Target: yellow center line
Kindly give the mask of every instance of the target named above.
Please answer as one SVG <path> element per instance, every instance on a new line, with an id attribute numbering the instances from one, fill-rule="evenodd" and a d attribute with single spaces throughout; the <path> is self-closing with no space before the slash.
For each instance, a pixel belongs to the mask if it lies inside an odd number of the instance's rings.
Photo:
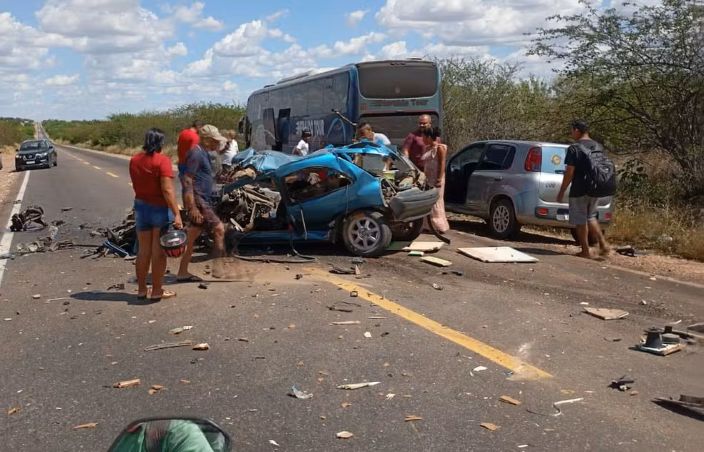
<path id="1" fill-rule="evenodd" d="M 102 168 L 98 166 L 93 165 L 93 169 L 94 168 L 98 170 L 102 170 Z"/>
<path id="2" fill-rule="evenodd" d="M 106 174 L 112 177 L 116 178 L 120 177 L 119 176 L 113 173 L 108 171 L 107 173 L 106 171 Z"/>
<path id="3" fill-rule="evenodd" d="M 518 358 L 508 354 L 500 350 L 441 324 L 395 302 L 372 292 L 363 287 L 354 284 L 344 279 L 332 275 L 320 269 L 311 268 L 307 271 L 321 279 L 350 292 L 356 291 L 359 297 L 435 334 L 459 345 L 513 372 L 512 380 L 533 380 L 553 377 L 549 373 L 531 365 Z"/>

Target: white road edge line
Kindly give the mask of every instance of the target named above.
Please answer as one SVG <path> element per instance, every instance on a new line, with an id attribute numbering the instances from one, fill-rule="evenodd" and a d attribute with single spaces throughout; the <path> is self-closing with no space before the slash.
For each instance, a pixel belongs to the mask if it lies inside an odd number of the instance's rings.
<path id="1" fill-rule="evenodd" d="M 11 253 L 11 247 L 14 234 L 10 229 L 12 216 L 20 212 L 23 199 L 31 172 L 26 170 L 24 179 L 22 183 L 15 202 L 12 208 L 1 239 L 0 240 L 0 254 Z M 4 273 L 8 259 L 0 259 L 0 288 L 2 284 Z"/>

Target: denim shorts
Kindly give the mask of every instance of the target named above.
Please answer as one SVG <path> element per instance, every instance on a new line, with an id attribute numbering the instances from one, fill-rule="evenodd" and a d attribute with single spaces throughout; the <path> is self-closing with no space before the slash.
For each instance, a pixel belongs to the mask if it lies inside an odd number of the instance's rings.
<path id="1" fill-rule="evenodd" d="M 569 223 L 572 225 L 583 225 L 587 224 L 589 220 L 597 218 L 597 204 L 598 198 L 584 195 L 580 197 L 569 197 Z"/>
<path id="2" fill-rule="evenodd" d="M 154 228 L 160 228 L 166 225 L 173 220 L 173 215 L 168 207 L 149 204 L 144 201 L 135 198 L 134 205 L 137 231 L 141 232 L 150 230 Z"/>

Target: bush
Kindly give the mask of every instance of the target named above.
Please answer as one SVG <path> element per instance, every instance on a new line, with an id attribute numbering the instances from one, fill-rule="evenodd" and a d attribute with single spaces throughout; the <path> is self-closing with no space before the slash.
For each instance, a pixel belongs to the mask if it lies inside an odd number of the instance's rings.
<path id="1" fill-rule="evenodd" d="M 15 146 L 27 139 L 30 139 L 34 137 L 34 122 L 31 120 L 16 118 L 0 118 L 0 146 Z"/>

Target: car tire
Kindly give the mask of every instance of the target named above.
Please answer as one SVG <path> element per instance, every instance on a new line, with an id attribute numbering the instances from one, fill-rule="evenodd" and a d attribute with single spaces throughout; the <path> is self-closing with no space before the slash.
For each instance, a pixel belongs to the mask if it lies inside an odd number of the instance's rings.
<path id="1" fill-rule="evenodd" d="M 381 255 L 388 247 L 392 239 L 392 232 L 384 217 L 381 213 L 372 211 L 362 211 L 351 214 L 344 220 L 341 233 L 343 242 L 348 251 L 355 255 L 366 257 L 375 257 Z"/>
<path id="2" fill-rule="evenodd" d="M 396 222 L 391 225 L 392 236 L 392 240 L 397 241 L 412 241 L 419 237 L 423 229 L 424 219 L 420 219 L 408 222 Z"/>
<path id="3" fill-rule="evenodd" d="M 507 199 L 500 199 L 493 202 L 490 209 L 490 215 L 488 221 L 489 227 L 493 236 L 500 239 L 505 239 L 514 238 L 520 232 L 521 226 L 516 219 L 515 212 L 512 202 Z"/>
<path id="4" fill-rule="evenodd" d="M 589 234 L 588 242 L 590 246 L 596 246 L 598 243 L 598 239 L 591 234 Z M 577 229 L 571 227 L 570 232 L 574 240 L 575 245 L 580 246 L 579 241 L 577 237 L 576 230 Z M 602 228 L 602 234 L 605 234 L 605 232 Z"/>

